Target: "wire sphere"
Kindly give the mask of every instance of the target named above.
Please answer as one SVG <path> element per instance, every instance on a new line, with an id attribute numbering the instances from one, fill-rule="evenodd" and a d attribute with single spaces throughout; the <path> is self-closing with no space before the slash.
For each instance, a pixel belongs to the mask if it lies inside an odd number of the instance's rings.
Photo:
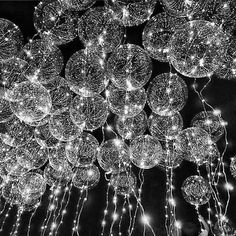
<path id="1" fill-rule="evenodd" d="M 133 194 L 135 192 L 137 183 L 137 179 L 133 172 L 131 172 L 125 171 L 127 172 L 123 172 L 116 174 L 112 174 L 110 180 L 110 184 L 114 189 L 116 194 L 126 196 L 124 197 L 129 196 Z"/>
<path id="2" fill-rule="evenodd" d="M 203 205 L 207 203 L 210 199 L 211 198 L 212 190 L 210 184 L 201 176 L 200 176 L 194 175 L 196 176 L 191 176 L 186 179 L 183 184 L 181 188 L 184 199 L 189 203 L 196 206 Z"/>
<path id="3" fill-rule="evenodd" d="M 34 13 L 34 20 L 33 18 L 35 28 L 43 39 L 51 43 L 59 45 L 68 43 L 74 39 L 78 35 L 77 28 L 77 12 L 75 13 L 65 8 L 61 2 L 57 1 L 41 1 L 36 7 Z"/>
<path id="4" fill-rule="evenodd" d="M 147 127 L 147 116 L 145 112 L 146 111 L 141 111 L 139 114 L 133 117 L 128 118 L 123 116 L 117 116 L 115 122 L 117 131 L 120 136 L 125 139 L 131 140 L 141 135 L 146 131 Z"/>
<path id="5" fill-rule="evenodd" d="M 29 170 L 33 169 L 37 169 L 41 168 L 47 161 L 48 159 L 48 151 L 46 148 L 42 147 L 33 139 L 28 143 L 22 147 L 18 148 L 17 151 L 17 160 L 18 164 L 25 168 Z"/>
<path id="6" fill-rule="evenodd" d="M 28 199 L 36 199 L 42 196 L 46 190 L 46 182 L 42 175 L 39 174 L 35 172 L 30 172 L 23 175 L 19 178 L 18 187 L 21 194 L 23 198 Z"/>
<path id="7" fill-rule="evenodd" d="M 181 110 L 185 105 L 188 98 L 188 91 L 187 86 L 183 79 L 177 75 L 173 74 L 165 73 L 157 76 L 153 79 L 149 85 L 147 92 L 148 96 L 148 104 L 152 111 L 157 114 L 161 116 L 170 116 Z"/>
<path id="8" fill-rule="evenodd" d="M 150 169 L 156 166 L 160 161 L 162 157 L 162 147 L 160 142 L 155 137 L 148 135 L 143 135 L 139 136 L 133 140 L 132 141 L 130 145 L 130 159 L 133 164 L 141 169 Z"/>
<path id="9" fill-rule="evenodd" d="M 127 166 L 128 166 L 130 161 L 129 158 L 129 148 L 127 144 L 123 141 L 119 139 L 111 139 L 101 144 L 100 149 L 99 147 L 98 155 L 97 159 L 100 166 L 105 172 L 118 173 L 125 170 Z"/>
<path id="10" fill-rule="evenodd" d="M 71 181 L 73 174 L 71 167 L 69 165 L 63 170 L 56 170 L 53 168 L 52 168 L 48 163 L 44 169 L 44 175 L 43 175 L 46 182 L 49 186 L 59 185 L 64 186 L 69 182 Z"/>
<path id="11" fill-rule="evenodd" d="M 0 18 L 0 62 L 2 62 L 10 59 L 18 55 L 23 45 L 23 37 L 22 33 L 17 25 L 16 25 L 12 22 L 6 19 L 2 18 Z"/>
<path id="12" fill-rule="evenodd" d="M 16 116 L 14 116 L 5 123 L 4 124 L 5 131 L 2 131 L 0 135 L 3 142 L 8 145 L 14 147 L 19 147 L 24 145 L 29 142 L 30 142 L 33 136 L 33 131 L 32 127 L 31 127 L 18 119 Z"/>
<path id="13" fill-rule="evenodd" d="M 183 119 L 180 113 L 178 112 L 177 112 L 170 116 L 161 116 L 157 114 L 153 113 L 149 116 L 148 123 L 148 127 L 150 132 L 152 136 L 156 137 L 158 140 L 163 141 L 170 140 L 174 140 L 178 134 L 183 128 Z"/>
<path id="14" fill-rule="evenodd" d="M 211 111 L 206 111 L 208 112 L 203 111 L 201 112 L 196 114 L 193 118 L 191 122 L 191 126 L 201 128 L 207 132 L 211 137 L 212 141 L 216 142 L 223 136 L 224 132 L 224 123 L 222 119 L 217 115 L 216 115 Z"/>
<path id="15" fill-rule="evenodd" d="M 235 178 L 236 178 L 236 157 L 232 157 L 231 159 L 230 168 L 231 175 Z"/>
<path id="16" fill-rule="evenodd" d="M 46 88 L 41 85 L 42 84 L 37 83 L 33 83 L 28 81 L 29 82 L 23 82 L 19 84 L 12 90 L 11 95 L 11 100 L 10 105 L 13 112 L 20 120 L 28 122 L 32 122 L 41 120 L 49 114 L 51 109 L 52 103 L 50 95 Z"/>
<path id="17" fill-rule="evenodd" d="M 69 106 L 73 99 L 74 95 L 75 94 L 71 91 L 69 86 L 64 78 L 59 76 L 56 76 L 48 82 L 48 83 L 44 85 L 45 87 L 48 91 L 50 95 L 52 102 L 51 114 L 58 110 L 63 110 L 69 107 Z"/>
<path id="18" fill-rule="evenodd" d="M 221 57 L 225 54 L 226 50 L 226 46 L 229 40 L 228 36 L 223 32 L 221 28 L 214 23 L 202 20 L 196 20 L 185 23 L 182 28 L 176 31 L 173 35 L 170 42 L 170 51 L 169 55 L 170 61 L 174 68 L 180 73 L 185 76 L 193 78 L 200 78 L 212 75 L 215 70 L 220 66 L 220 61 Z"/>
<path id="19" fill-rule="evenodd" d="M 102 126 L 105 122 L 107 118 L 108 114 L 108 107 L 107 102 L 102 96 L 98 94 L 94 94 L 94 96 L 92 97 L 84 97 L 77 95 L 73 100 L 70 106 L 70 112 L 71 118 L 76 125 L 80 127 L 83 126 L 85 130 L 93 131 L 93 130 L 97 129 Z"/>
<path id="20" fill-rule="evenodd" d="M 105 69 L 105 65 L 104 59 L 97 54 L 88 51 L 88 49 L 83 49 L 78 51 L 72 55 L 67 63 L 65 71 L 66 80 L 67 80 L 72 90 L 76 93 L 82 96 L 89 97 L 93 96 L 97 93 L 101 93 L 105 88 L 108 83 L 106 76 Z"/>
<path id="21" fill-rule="evenodd" d="M 91 134 L 84 132 L 83 132 L 81 136 L 67 143 L 65 147 L 66 155 L 67 159 L 73 166 L 78 167 L 82 166 L 85 167 L 92 164 L 96 159 L 99 146 L 99 143 L 97 139 Z"/>
<path id="22" fill-rule="evenodd" d="M 5 99 L 0 97 L 0 123 L 5 123 L 8 119 L 12 118 L 13 114 L 12 110 L 11 109 L 9 101 L 5 100 Z"/>
<path id="23" fill-rule="evenodd" d="M 209 161 L 209 158 L 208 160 L 210 150 L 212 150 L 213 141 L 211 139 L 209 134 L 204 130 L 200 128 L 196 127 L 191 127 L 193 128 L 188 128 L 181 131 L 178 135 L 175 143 L 177 152 L 183 157 L 182 158 L 188 161 L 196 163 L 197 165 L 201 165 Z"/>
<path id="24" fill-rule="evenodd" d="M 38 39 L 40 40 L 35 40 L 31 41 L 24 46 L 20 54 L 20 58 L 27 62 L 28 62 L 28 67 L 26 71 L 26 76 L 28 73 L 28 79 L 32 81 L 38 81 L 41 83 L 46 83 L 52 78 L 55 76 L 59 75 L 63 68 L 63 57 L 62 53 L 59 48 L 55 45 L 45 40 Z"/>
<path id="25" fill-rule="evenodd" d="M 124 27 L 120 23 L 106 8 L 102 7 L 96 7 L 92 8 L 83 14 L 78 23 L 78 33 L 82 41 L 86 47 L 91 48 L 95 47 L 95 48 L 107 53 L 112 52 L 116 47 L 120 45 L 123 38 L 124 32 Z"/>
<path id="26" fill-rule="evenodd" d="M 76 11 L 80 11 L 85 10 L 93 6 L 96 2 L 96 0 L 78 0 L 80 1 L 74 0 L 65 0 L 67 1 L 60 0 L 60 3 L 67 9 Z"/>
<path id="27" fill-rule="evenodd" d="M 182 25 L 188 21 L 185 18 L 181 17 L 181 18 L 174 16 L 172 16 L 165 12 L 161 12 L 154 16 L 149 20 L 145 26 L 142 36 L 143 45 L 145 49 L 151 57 L 159 61 L 163 62 L 167 62 L 169 61 L 168 57 L 169 47 L 170 47 L 169 43 L 172 36 L 176 30 L 182 28 Z"/>
<path id="28" fill-rule="evenodd" d="M 155 8 L 156 2 L 158 1 L 154 0 L 133 0 L 129 1 L 123 0 L 105 0 L 105 5 L 112 13 L 114 18 L 118 19 L 124 26 L 134 26 L 139 25 L 143 23 L 148 20 L 153 13 Z"/>
<path id="29" fill-rule="evenodd" d="M 90 189 L 94 187 L 99 183 L 100 177 L 100 172 L 97 166 L 93 165 L 89 165 L 91 166 L 83 167 L 77 167 L 75 170 L 74 176 L 73 177 L 72 182 L 74 186 L 80 189 Z"/>
<path id="30" fill-rule="evenodd" d="M 76 138 L 82 133 L 83 127 L 84 126 L 79 127 L 76 125 L 74 123 L 71 118 L 70 113 L 68 109 L 64 110 L 59 110 L 54 113 L 50 118 L 49 123 L 49 129 L 51 134 L 57 139 L 61 141 L 70 141 Z"/>
<path id="31" fill-rule="evenodd" d="M 147 97 L 146 93 L 144 88 L 134 90 L 130 91 L 123 90 L 116 87 L 112 84 L 110 84 L 106 92 L 107 102 L 108 100 L 108 105 L 111 111 L 115 114 L 119 116 L 128 117 L 128 118 L 133 117 L 137 115 L 143 110 L 146 103 Z"/>
<path id="32" fill-rule="evenodd" d="M 129 91 L 141 88 L 148 82 L 151 77 L 152 73 L 152 62 L 148 55 L 142 48 L 137 45 L 133 44 L 125 44 L 120 46 L 113 52 L 109 58 L 107 65 L 107 71 L 109 79 L 111 79 L 112 83 L 117 87 L 121 89 L 127 90 Z"/>

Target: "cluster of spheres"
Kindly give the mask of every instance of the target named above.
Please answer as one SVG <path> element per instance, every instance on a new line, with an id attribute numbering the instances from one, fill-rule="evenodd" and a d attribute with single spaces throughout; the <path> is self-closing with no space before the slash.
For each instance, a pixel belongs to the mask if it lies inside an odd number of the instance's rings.
<path id="1" fill-rule="evenodd" d="M 188 100 L 188 87 L 185 81 L 191 78 L 202 78 L 214 75 L 229 79 L 235 78 L 236 66 L 235 39 L 232 32 L 236 22 L 235 18 L 229 16 L 236 12 L 232 1 L 211 0 L 207 1 L 183 0 L 136 0 L 106 0 L 100 4 L 93 0 L 72 1 L 46 0 L 39 3 L 35 8 L 33 21 L 37 35 L 24 45 L 24 37 L 19 27 L 9 20 L 0 18 L 0 173 L 2 197 L 10 204 L 19 206 L 22 210 L 31 211 L 38 206 L 47 186 L 65 186 L 70 183 L 81 191 L 96 187 L 103 172 L 116 194 L 124 197 L 135 195 L 139 186 L 134 169 L 147 170 L 153 168 L 166 171 L 180 166 L 183 161 L 193 162 L 198 167 L 204 165 L 210 167 L 214 161 L 220 160 L 220 153 L 216 144 L 225 133 L 225 124 L 223 119 L 212 111 L 203 111 L 192 117 L 190 127 L 186 127 L 181 112 Z M 212 196 L 212 186 L 204 177 L 192 175 L 185 180 L 181 189 L 185 200 L 195 206 L 206 204 Z M 127 40 L 127 28 L 137 26 L 143 24 L 142 45 L 136 45 Z M 68 43 L 79 39 L 84 48 L 78 48 L 66 62 L 62 50 Z M 153 65 L 154 61 L 169 63 L 171 71 L 157 74 Z M 232 175 L 236 178 L 236 161 L 232 158 L 231 169 Z M 164 12 L 154 14 L 157 4 L 163 7 Z M 228 12 L 221 12 L 212 7 L 214 1 L 220 10 L 221 6 Z"/>

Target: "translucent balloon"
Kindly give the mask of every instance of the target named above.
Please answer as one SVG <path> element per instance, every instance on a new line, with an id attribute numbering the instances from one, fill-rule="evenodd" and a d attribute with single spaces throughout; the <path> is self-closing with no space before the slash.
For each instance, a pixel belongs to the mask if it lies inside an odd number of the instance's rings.
<path id="1" fill-rule="evenodd" d="M 0 62 L 3 61 L 10 59 L 18 55 L 18 54 L 22 47 L 23 43 L 23 36 L 18 26 L 17 26 L 12 22 L 6 19 L 0 18 Z"/>
<path id="2" fill-rule="evenodd" d="M 150 78 L 152 74 L 152 62 L 148 55 L 142 48 L 137 45 L 133 44 L 125 44 L 120 46 L 113 52 L 109 58 L 107 65 L 107 70 L 108 76 L 116 87 L 126 90 L 134 90 L 140 88 L 146 84 Z"/>
<path id="3" fill-rule="evenodd" d="M 142 134 L 146 131 L 147 127 L 147 116 L 145 112 L 146 111 L 141 111 L 139 114 L 133 117 L 128 118 L 120 116 L 117 117 L 115 121 L 116 125 L 116 128 L 118 133 L 122 138 L 131 140 Z"/>
<path id="4" fill-rule="evenodd" d="M 69 86 L 64 78 L 59 76 L 54 76 L 46 85 L 45 83 L 45 88 L 49 91 L 52 102 L 51 114 L 58 110 L 62 110 L 68 108 L 73 98 L 74 93 L 71 91 Z"/>
<path id="5" fill-rule="evenodd" d="M 194 127 L 190 128 L 188 128 L 181 131 L 178 135 L 175 143 L 177 152 L 181 155 L 183 159 L 193 162 L 199 165 L 200 165 L 208 161 L 208 158 L 209 152 L 212 148 L 213 141 L 211 139 L 208 133 L 204 130 L 200 128 Z"/>
<path id="6" fill-rule="evenodd" d="M 139 25 L 143 23 L 150 18 L 154 11 L 157 0 L 133 0 L 129 1 L 123 0 L 105 0 L 105 3 L 107 6 L 111 11 L 113 15 L 113 17 L 119 19 L 119 21 L 123 23 L 124 26 L 132 26 Z"/>
<path id="7" fill-rule="evenodd" d="M 63 57 L 62 53 L 58 47 L 54 45 L 49 43 L 48 41 L 40 40 L 33 40 L 26 44 L 21 52 L 20 58 L 21 58 L 30 64 L 28 70 L 27 68 L 28 74 L 32 74 L 34 76 L 28 76 L 28 80 L 29 79 L 33 81 L 38 81 L 42 83 L 46 83 L 53 77 L 59 74 L 61 71 L 63 67 Z"/>
<path id="8" fill-rule="evenodd" d="M 83 14 L 78 24 L 78 33 L 82 41 L 86 47 L 94 47 L 100 50 L 107 52 L 112 52 L 116 47 L 120 45 L 122 39 L 124 34 L 124 28 L 116 18 L 112 15 L 110 11 L 103 7 L 96 7 L 92 8 Z"/>
<path id="9" fill-rule="evenodd" d="M 92 164 L 96 159 L 99 146 L 99 143 L 97 139 L 91 134 L 83 132 L 81 136 L 67 143 L 65 147 L 66 155 L 66 156 L 68 160 L 72 165 L 76 167 L 85 166 L 85 167 Z"/>
<path id="10" fill-rule="evenodd" d="M 46 182 L 42 175 L 39 174 L 35 172 L 30 172 L 25 174 L 19 178 L 18 187 L 21 194 L 24 199 L 36 199 L 43 195 L 46 189 Z"/>
<path id="11" fill-rule="evenodd" d="M 67 166 L 67 168 L 61 171 L 57 170 L 56 170 L 53 168 L 48 164 L 47 164 L 44 170 L 44 179 L 45 179 L 47 184 L 50 186 L 57 185 L 55 184 L 65 185 L 70 181 L 71 181 L 73 174 L 72 170 L 70 166 Z"/>
<path id="12" fill-rule="evenodd" d="M 231 175 L 235 178 L 236 178 L 236 157 L 232 157 L 231 159 L 230 168 Z"/>
<path id="13" fill-rule="evenodd" d="M 0 139 L 0 163 L 4 163 L 9 157 L 8 158 L 8 154 L 12 148 L 12 147 L 6 144 Z"/>
<path id="14" fill-rule="evenodd" d="M 186 179 L 183 184 L 181 188 L 184 199 L 189 203 L 196 206 L 205 204 L 210 200 L 212 192 L 210 184 L 206 181 L 203 177 L 195 175 L 196 176 L 191 176 Z"/>
<path id="15" fill-rule="evenodd" d="M 57 139 L 61 141 L 70 141 L 74 139 L 80 135 L 82 131 L 83 127 L 79 128 L 78 126 L 74 124 L 70 116 L 68 109 L 60 111 L 61 110 L 59 110 L 52 115 L 49 122 L 49 129 L 51 134 Z"/>
<path id="16" fill-rule="evenodd" d="M 122 171 L 126 169 L 130 162 L 129 157 L 129 148 L 127 144 L 123 141 L 119 139 L 112 139 L 110 140 L 105 141 L 107 142 L 102 143 L 99 149 L 98 155 L 97 159 L 100 166 L 104 171 L 113 173 L 117 173 Z"/>
<path id="17" fill-rule="evenodd" d="M 30 141 L 32 139 L 33 135 L 33 129 L 29 126 L 23 122 L 22 122 L 15 116 L 12 117 L 12 118 L 7 121 L 4 125 L 5 129 L 6 130 L 2 131 L 0 135 L 3 142 L 8 145 L 14 147 L 19 147 L 24 145 Z"/>
<path id="18" fill-rule="evenodd" d="M 186 103 L 188 97 L 188 93 L 187 86 L 183 79 L 181 78 L 177 75 L 169 74 L 170 73 L 165 73 L 157 76 L 153 79 L 149 85 L 147 93 L 148 95 L 148 104 L 153 112 L 159 115 L 164 116 L 170 116 L 179 111 L 183 108 Z"/>
<path id="19" fill-rule="evenodd" d="M 173 34 L 177 29 L 181 28 L 183 24 L 187 21 L 185 18 L 181 17 L 181 18 L 169 15 L 168 13 L 164 12 L 163 12 L 154 16 L 149 20 L 145 26 L 142 37 L 144 47 L 151 57 L 158 60 L 159 61 L 164 62 L 168 62 L 169 42 Z"/>
<path id="20" fill-rule="evenodd" d="M 17 153 L 17 160 L 18 164 L 25 168 L 29 170 L 33 169 L 37 169 L 41 167 L 47 162 L 48 158 L 48 150 L 45 148 L 39 145 L 36 140 L 33 139 L 28 143 L 22 147 L 18 148 Z"/>
<path id="21" fill-rule="evenodd" d="M 138 167 L 142 169 L 148 169 L 152 168 L 157 165 L 160 161 L 162 157 L 162 147 L 160 142 L 156 138 L 149 135 L 143 135 L 139 136 L 133 140 L 132 141 L 130 145 L 130 159 L 133 164 Z"/>
<path id="22" fill-rule="evenodd" d="M 85 188 L 86 189 L 95 187 L 98 183 L 100 179 L 100 173 L 98 167 L 94 165 L 90 165 L 92 166 L 82 167 L 78 167 L 75 169 L 75 173 L 72 180 L 73 185 L 78 188 L 83 189 Z"/>
<path id="23" fill-rule="evenodd" d="M 21 120 L 29 122 L 32 122 L 41 120 L 48 115 L 51 109 L 51 105 L 52 105 L 50 94 L 48 92 L 41 84 L 37 83 L 25 82 L 23 82 L 19 84 L 12 90 L 11 95 L 11 103 L 10 101 L 11 108 L 14 114 Z"/>
<path id="24" fill-rule="evenodd" d="M 221 28 L 214 23 L 202 20 L 194 20 L 196 21 L 191 21 L 184 24 L 181 29 L 177 30 L 171 39 L 170 44 L 170 61 L 174 67 L 177 71 L 185 76 L 196 78 L 200 78 L 212 75 L 215 70 L 220 66 L 220 58 L 225 54 L 228 42 L 228 36 L 223 32 Z"/>
<path id="25" fill-rule="evenodd" d="M 72 90 L 76 93 L 86 97 L 94 96 L 94 93 L 101 93 L 105 88 L 108 82 L 106 76 L 104 59 L 95 53 L 91 53 L 88 49 L 84 49 L 78 51 L 72 55 L 67 63 L 66 68 L 65 75 L 66 73 L 66 78 Z"/>
<path id="26" fill-rule="evenodd" d="M 216 142 L 217 141 L 221 138 L 224 133 L 224 121 L 219 117 L 220 116 L 215 114 L 211 111 L 206 111 L 208 112 L 202 111 L 194 116 L 191 122 L 192 127 L 196 127 L 204 129 L 210 135 L 212 140 Z"/>
<path id="27" fill-rule="evenodd" d="M 110 110 L 115 114 L 119 116 L 129 117 L 133 117 L 137 115 L 143 110 L 146 103 L 147 97 L 146 93 L 144 89 L 144 88 L 139 89 L 130 91 L 123 90 L 116 87 L 112 84 L 111 84 L 106 92 L 108 103 Z"/>
<path id="28" fill-rule="evenodd" d="M 54 43 L 59 45 L 67 43 L 73 40 L 77 35 L 77 12 L 71 11 L 67 9 L 58 1 L 41 1 L 36 7 L 34 13 L 34 25 L 36 29 L 39 33 L 42 38 L 49 42 Z"/>
<path id="29" fill-rule="evenodd" d="M 91 7 L 96 3 L 96 0 L 78 0 L 80 1 L 74 0 L 68 0 L 66 1 L 61 1 L 61 2 L 64 6 L 66 8 L 72 10 L 76 10 L 78 11 L 85 10 Z"/>
<path id="30" fill-rule="evenodd" d="M 53 168 L 58 171 L 62 171 L 68 168 L 69 164 L 67 160 L 65 149 L 65 147 L 66 143 L 59 143 L 58 145 L 53 148 L 49 149 L 48 152 L 49 159 L 49 163 L 52 167 Z"/>
<path id="31" fill-rule="evenodd" d="M 85 130 L 94 130 L 102 126 L 105 122 L 107 118 L 108 114 L 108 109 L 107 102 L 102 96 L 98 94 L 94 94 L 94 96 L 92 97 L 88 97 L 76 96 L 73 100 L 70 107 L 70 112 L 71 118 L 76 125 L 80 127 L 83 126 Z"/>
<path id="32" fill-rule="evenodd" d="M 131 172 L 132 173 L 126 172 L 122 172 L 117 174 L 112 174 L 110 179 L 110 183 L 111 185 L 114 189 L 116 193 L 116 194 L 125 196 L 129 195 L 128 196 L 134 193 L 136 189 L 137 181 L 136 176 Z"/>
<path id="33" fill-rule="evenodd" d="M 151 114 L 148 120 L 148 124 L 149 130 L 152 136 L 156 137 L 158 140 L 162 141 L 171 140 L 175 139 L 179 132 L 182 130 L 183 126 L 183 119 L 180 113 L 178 112 L 177 112 L 170 116 L 161 116 L 154 113 Z"/>
<path id="34" fill-rule="evenodd" d="M 29 212 L 34 210 L 40 206 L 40 200 L 38 199 L 31 199 L 26 202 L 21 203 L 19 206 L 20 209 L 24 212 Z"/>
<path id="35" fill-rule="evenodd" d="M 36 127 L 34 131 L 34 137 L 38 144 L 44 148 L 52 148 L 57 146 L 57 145 L 60 141 L 51 134 L 49 125 L 47 122 L 46 124 Z"/>
<path id="36" fill-rule="evenodd" d="M 5 99 L 0 97 L 0 123 L 4 123 L 5 122 L 13 116 L 13 115 L 10 105 L 9 101 L 5 100 Z"/>

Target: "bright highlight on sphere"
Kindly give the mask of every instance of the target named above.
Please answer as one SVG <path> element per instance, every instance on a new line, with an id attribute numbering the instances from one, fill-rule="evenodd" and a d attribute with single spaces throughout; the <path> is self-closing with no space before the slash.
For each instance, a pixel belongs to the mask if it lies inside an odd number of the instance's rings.
<path id="1" fill-rule="evenodd" d="M 225 54 L 228 42 L 228 36 L 223 32 L 221 28 L 214 23 L 202 20 L 196 20 L 185 23 L 181 29 L 177 30 L 171 39 L 170 44 L 170 51 L 169 55 L 170 61 L 176 70 L 183 75 L 188 77 L 195 78 L 199 78 L 206 77 L 212 75 L 215 70 L 220 66 L 220 61 L 221 57 Z"/>
<path id="2" fill-rule="evenodd" d="M 46 88 L 42 86 L 42 85 L 38 83 L 27 82 L 23 82 L 19 84 L 12 90 L 11 95 L 11 103 L 10 101 L 11 108 L 13 112 L 20 120 L 28 122 L 32 122 L 41 120 L 49 114 L 51 109 L 52 103 L 50 95 Z"/>
<path id="3" fill-rule="evenodd" d="M 119 116 L 131 118 L 139 114 L 143 109 L 145 105 L 147 98 L 147 96 L 144 88 L 134 90 L 130 91 L 123 90 L 116 87 L 112 84 L 110 84 L 107 90 L 107 92 L 106 96 L 108 101 L 108 105 L 111 111 L 115 114 Z"/>
<path id="4" fill-rule="evenodd" d="M 196 176 L 191 176 L 186 179 L 183 184 L 181 189 L 184 199 L 189 203 L 196 206 L 205 204 L 210 200 L 212 192 L 211 187 L 209 184 L 203 177 L 195 175 Z"/>
<path id="5" fill-rule="evenodd" d="M 158 140 L 158 139 L 152 136 L 148 135 L 143 135 L 139 136 L 133 140 L 132 141 L 130 145 L 130 159 L 133 164 L 141 169 L 149 169 L 154 167 L 159 163 L 161 159 L 163 154 L 162 152 L 162 148 L 161 144 Z"/>
<path id="6" fill-rule="evenodd" d="M 115 86 L 121 89 L 128 90 L 128 91 L 133 90 L 140 88 L 146 84 L 150 78 L 152 74 L 152 61 L 144 50 L 140 47 L 134 44 L 125 44 L 120 46 L 113 52 L 109 58 L 107 65 L 108 76 L 111 80 Z"/>
<path id="7" fill-rule="evenodd" d="M 127 144 L 123 141 L 118 139 L 111 139 L 100 145 L 102 146 L 100 146 L 97 159 L 100 166 L 104 171 L 114 173 L 118 173 L 125 170 L 127 166 L 128 166 L 130 161 L 129 158 L 129 148 Z"/>
<path id="8" fill-rule="evenodd" d="M 159 75 L 154 78 L 153 79 L 149 85 L 147 92 L 148 100 L 148 104 L 152 111 L 157 114 L 161 116 L 168 116 L 172 115 L 183 108 L 186 103 L 188 97 L 188 93 L 187 86 L 183 79 L 178 76 L 179 75 L 174 75 L 169 73 L 165 73 Z"/>

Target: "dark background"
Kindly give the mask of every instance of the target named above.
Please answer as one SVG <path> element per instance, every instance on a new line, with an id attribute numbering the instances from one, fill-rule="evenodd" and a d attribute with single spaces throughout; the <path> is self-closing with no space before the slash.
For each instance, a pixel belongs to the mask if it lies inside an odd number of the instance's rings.
<path id="1" fill-rule="evenodd" d="M 227 128 L 229 145 L 225 156 L 226 168 L 229 181 L 236 187 L 236 182 L 230 174 L 229 169 L 230 157 L 236 153 L 236 81 L 229 81 L 214 78 L 204 91 L 204 97 L 213 107 L 221 110 L 223 119 L 228 122 Z M 143 188 L 142 202 L 147 214 L 150 216 L 151 224 L 157 235 L 165 235 L 164 230 L 165 210 L 164 212 L 165 200 L 165 189 L 166 181 L 165 172 L 157 168 L 153 168 L 144 172 L 145 178 L 145 184 Z M 98 236 L 101 231 L 101 223 L 106 201 L 106 196 L 107 182 L 104 177 L 101 169 L 101 179 L 98 185 L 93 189 L 89 191 L 88 201 L 86 204 L 81 217 L 80 232 L 80 236 Z M 177 204 L 177 217 L 183 224 L 184 235 L 197 235 L 199 228 L 197 217 L 194 207 L 184 201 L 181 194 L 180 188 L 183 182 L 188 176 L 196 174 L 196 167 L 189 162 L 183 162 L 181 166 L 175 170 L 174 184 L 176 188 L 174 193 Z M 38 3 L 38 1 L 0 1 L 0 17 L 8 19 L 18 25 L 23 33 L 25 38 L 25 43 L 36 34 L 33 24 L 33 16 L 34 8 Z M 189 127 L 191 120 L 195 114 L 203 110 L 202 104 L 191 86 L 194 80 L 189 78 L 184 78 L 189 88 L 189 96 L 187 104 L 181 112 L 184 120 L 184 128 Z M 65 220 L 59 234 L 63 236 L 71 235 L 70 231 L 75 212 L 75 208 L 79 195 L 79 190 L 73 188 Z M 39 207 L 35 216 L 32 221 L 32 228 L 31 235 L 36 236 L 40 235 L 40 230 L 47 208 L 49 193 L 49 188 L 42 199 L 42 206 Z M 126 42 L 136 44 L 142 46 L 142 31 L 145 24 L 139 26 L 127 28 L 127 38 Z M 81 41 L 77 38 L 72 42 L 66 45 L 60 46 L 64 56 L 65 63 L 74 52 L 82 48 Z M 228 217 L 236 224 L 236 188 L 231 193 L 231 201 L 228 213 Z M 169 71 L 169 65 L 153 60 L 153 73 L 152 78 L 161 73 Z M 7 236 L 15 219 L 16 209 L 13 208 L 3 230 L 0 235 Z M 30 213 L 25 213 L 22 218 L 19 230 L 19 235 L 26 235 L 26 230 Z M 142 235 L 143 226 L 138 216 L 134 236 Z M 220 183 L 219 188 L 222 198 L 226 199 L 226 192 L 223 188 L 223 183 Z M 199 90 L 207 81 L 205 78 L 197 80 Z M 224 147 L 224 139 L 222 138 L 218 143 L 218 147 L 222 151 Z M 95 131 L 95 136 L 101 141 L 102 136 L 100 131 Z M 200 208 L 201 214 L 206 217 L 206 206 Z M 154 14 L 162 11 L 161 6 L 157 5 L 156 9 Z M 127 224 L 128 218 L 124 217 L 124 226 Z M 111 123 L 114 117 L 111 115 L 108 121 Z M 122 202 L 122 198 L 119 198 L 119 206 Z M 112 138 L 108 133 L 106 138 Z M 191 229 L 196 233 L 190 234 Z M 101 1 L 96 5 L 102 5 Z M 148 231 L 146 235 L 152 235 Z M 151 112 L 146 108 L 147 113 Z M 137 173 L 137 168 L 133 171 Z M 215 220 L 213 215 L 213 222 Z"/>

